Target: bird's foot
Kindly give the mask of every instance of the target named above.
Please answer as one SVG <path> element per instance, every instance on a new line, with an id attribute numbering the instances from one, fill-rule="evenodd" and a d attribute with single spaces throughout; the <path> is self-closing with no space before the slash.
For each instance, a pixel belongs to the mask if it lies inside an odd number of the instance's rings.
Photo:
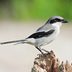
<path id="1" fill-rule="evenodd" d="M 50 52 L 44 49 L 41 50 L 45 52 L 44 54 L 50 54 L 51 50 Z"/>
<path id="2" fill-rule="evenodd" d="M 49 53 L 50 55 L 50 52 L 44 49 L 43 49 L 36 47 L 38 51 L 39 50 L 41 52 L 42 56 L 46 57 Z"/>

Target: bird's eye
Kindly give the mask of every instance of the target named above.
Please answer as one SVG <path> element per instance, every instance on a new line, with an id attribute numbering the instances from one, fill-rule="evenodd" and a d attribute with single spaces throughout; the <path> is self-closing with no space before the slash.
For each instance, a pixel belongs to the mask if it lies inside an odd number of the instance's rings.
<path id="1" fill-rule="evenodd" d="M 61 20 L 57 18 L 55 20 L 56 22 L 60 22 Z"/>

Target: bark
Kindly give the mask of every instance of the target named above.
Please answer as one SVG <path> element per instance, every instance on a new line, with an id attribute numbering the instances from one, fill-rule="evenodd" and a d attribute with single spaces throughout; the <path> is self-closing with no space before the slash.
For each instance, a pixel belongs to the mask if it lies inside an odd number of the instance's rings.
<path id="1" fill-rule="evenodd" d="M 69 62 L 67 60 L 65 64 L 62 60 L 61 64 L 58 58 L 56 58 L 56 56 L 53 51 L 48 52 L 50 51 L 44 51 L 47 52 L 43 54 L 45 55 L 39 54 L 37 54 L 39 55 L 35 58 L 33 68 L 32 67 L 31 72 L 72 72 L 72 64 L 69 64 Z"/>

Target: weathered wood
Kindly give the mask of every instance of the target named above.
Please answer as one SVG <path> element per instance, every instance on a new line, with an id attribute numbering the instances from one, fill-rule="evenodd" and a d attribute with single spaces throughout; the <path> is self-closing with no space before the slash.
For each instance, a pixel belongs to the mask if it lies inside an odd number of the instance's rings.
<path id="1" fill-rule="evenodd" d="M 35 58 L 33 68 L 32 67 L 31 72 L 72 72 L 72 65 L 69 64 L 67 60 L 66 62 L 65 65 L 63 61 L 62 60 L 61 64 L 58 58 L 57 59 L 53 51 L 48 52 L 50 51 L 44 51 L 47 52 L 43 54 L 45 55 L 39 54 L 37 54 L 39 55 Z"/>

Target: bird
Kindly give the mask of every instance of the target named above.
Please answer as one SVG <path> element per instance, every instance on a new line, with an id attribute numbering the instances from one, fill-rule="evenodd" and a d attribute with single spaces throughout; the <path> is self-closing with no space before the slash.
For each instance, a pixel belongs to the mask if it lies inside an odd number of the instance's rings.
<path id="1" fill-rule="evenodd" d="M 26 38 L 24 39 L 11 41 L 3 42 L 0 43 L 1 45 L 6 44 L 12 43 L 19 44 L 24 44 L 25 43 L 30 44 L 34 46 L 35 46 L 36 50 L 37 48 L 43 55 L 43 52 L 41 48 L 41 47 L 50 43 L 54 40 L 55 40 L 55 38 L 59 35 L 61 26 L 63 26 L 61 25 L 69 22 L 62 17 L 60 16 L 53 16 L 49 18 L 44 25 L 43 25 L 36 30 L 36 32 L 35 32 Z"/>

